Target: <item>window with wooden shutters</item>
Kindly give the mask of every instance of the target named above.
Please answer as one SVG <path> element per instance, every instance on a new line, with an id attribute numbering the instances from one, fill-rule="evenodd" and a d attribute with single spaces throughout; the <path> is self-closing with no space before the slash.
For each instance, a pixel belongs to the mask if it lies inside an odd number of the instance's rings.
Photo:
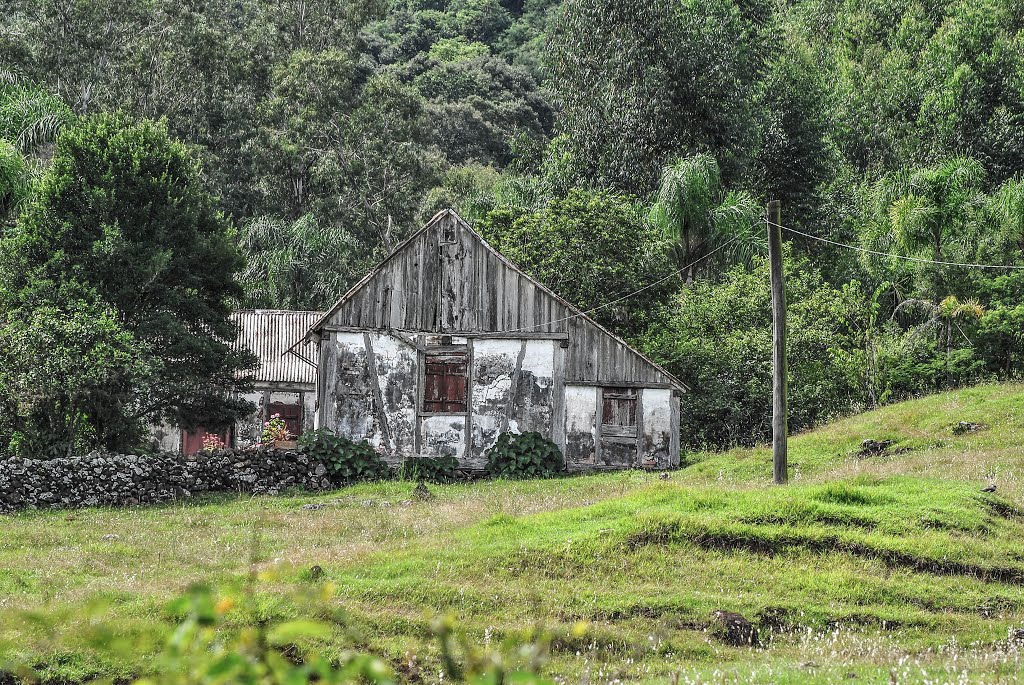
<path id="1" fill-rule="evenodd" d="M 465 413 L 467 409 L 467 354 L 463 352 L 447 352 L 443 353 L 426 353 L 424 360 L 425 365 L 423 411 L 431 413 Z"/>
<path id="2" fill-rule="evenodd" d="M 636 427 L 637 398 L 637 390 L 633 388 L 608 387 L 603 389 L 603 405 L 602 424 L 606 426 L 631 427 Z"/>

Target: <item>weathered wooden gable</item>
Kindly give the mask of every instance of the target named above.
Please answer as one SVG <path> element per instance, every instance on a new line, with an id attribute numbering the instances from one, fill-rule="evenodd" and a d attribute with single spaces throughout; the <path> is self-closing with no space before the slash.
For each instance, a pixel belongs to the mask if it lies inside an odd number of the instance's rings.
<path id="1" fill-rule="evenodd" d="M 399 247 L 386 260 L 351 289 L 313 329 L 352 330 L 384 330 L 451 335 L 566 338 L 567 344 L 563 370 L 565 383 L 613 383 L 684 388 L 680 382 L 504 258 L 454 212 L 446 209 Z"/>

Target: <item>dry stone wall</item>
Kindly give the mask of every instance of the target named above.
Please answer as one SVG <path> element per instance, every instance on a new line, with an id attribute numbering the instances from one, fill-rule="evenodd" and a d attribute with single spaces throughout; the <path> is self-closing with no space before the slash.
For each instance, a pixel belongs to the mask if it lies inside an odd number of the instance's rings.
<path id="1" fill-rule="evenodd" d="M 0 514 L 27 508 L 56 508 L 153 503 L 185 498 L 202 493 L 229 492 L 260 494 L 277 494 L 286 489 L 297 488 L 313 491 L 333 488 L 324 465 L 299 452 L 272 450 L 254 451 L 227 450 L 186 456 L 169 452 L 153 455 L 107 454 L 94 453 L 79 457 L 45 460 L 12 458 L 0 459 Z"/>

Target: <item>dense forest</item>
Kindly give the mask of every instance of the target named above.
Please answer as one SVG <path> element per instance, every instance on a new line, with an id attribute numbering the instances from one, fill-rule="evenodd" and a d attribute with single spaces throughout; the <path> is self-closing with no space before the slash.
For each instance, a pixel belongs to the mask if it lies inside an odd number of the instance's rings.
<path id="1" fill-rule="evenodd" d="M 1016 0 L 285 0 L 6 0 L 0 27 L 0 395 L 12 450 L 38 449 L 57 432 L 67 441 L 110 446 L 139 439 L 124 423 L 157 417 L 185 423 L 226 417 L 238 409 L 215 401 L 217 387 L 252 362 L 196 332 L 226 333 L 224 315 L 233 306 L 324 309 L 373 264 L 442 207 L 452 206 L 507 256 L 656 359 L 694 388 L 683 403 L 684 440 L 693 448 L 750 444 L 770 434 L 771 324 L 763 206 L 771 198 L 782 201 L 790 321 L 791 431 L 898 398 L 1024 372 L 1024 269 L 971 266 L 1024 267 L 1024 20 Z M 184 214 L 211 230 L 195 234 L 177 219 Z M 137 234 L 157 214 L 166 230 Z M 199 322 L 186 332 L 167 312 Z"/>

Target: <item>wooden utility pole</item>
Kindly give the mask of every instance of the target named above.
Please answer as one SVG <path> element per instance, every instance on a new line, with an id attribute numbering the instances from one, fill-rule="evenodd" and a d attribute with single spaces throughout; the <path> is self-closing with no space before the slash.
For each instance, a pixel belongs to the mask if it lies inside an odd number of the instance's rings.
<path id="1" fill-rule="evenodd" d="M 771 281 L 773 324 L 773 413 L 772 418 L 773 440 L 773 479 L 776 484 L 785 484 L 788 479 L 788 434 L 787 381 L 788 369 L 786 345 L 786 308 L 781 231 L 781 202 L 773 199 L 767 206 L 766 215 Z"/>

